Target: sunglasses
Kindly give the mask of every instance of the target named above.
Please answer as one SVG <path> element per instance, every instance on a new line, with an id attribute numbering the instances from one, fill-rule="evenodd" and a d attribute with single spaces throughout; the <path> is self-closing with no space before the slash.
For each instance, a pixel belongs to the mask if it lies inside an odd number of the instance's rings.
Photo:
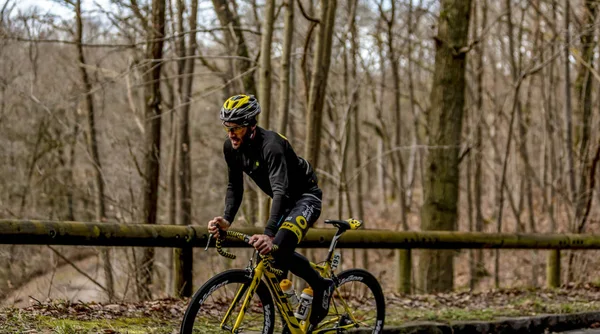
<path id="1" fill-rule="evenodd" d="M 233 133 L 237 135 L 241 134 L 242 130 L 247 126 L 228 126 L 224 124 L 223 123 L 224 131 L 227 133 Z"/>

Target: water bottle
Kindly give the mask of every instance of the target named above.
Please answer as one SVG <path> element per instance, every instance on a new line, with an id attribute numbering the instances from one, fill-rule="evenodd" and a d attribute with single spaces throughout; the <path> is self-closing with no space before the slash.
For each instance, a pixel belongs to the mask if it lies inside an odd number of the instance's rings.
<path id="1" fill-rule="evenodd" d="M 293 288 L 292 283 L 289 279 L 284 279 L 280 282 L 280 286 L 283 292 L 286 296 L 291 306 L 292 310 L 297 308 L 296 307 L 298 306 L 299 302 L 298 297 L 295 292 Z"/>
<path id="2" fill-rule="evenodd" d="M 303 290 L 301 295 L 300 298 L 300 304 L 297 311 L 294 314 L 298 320 L 304 320 L 307 318 L 311 305 L 313 298 L 313 290 L 309 287 L 308 287 Z"/>

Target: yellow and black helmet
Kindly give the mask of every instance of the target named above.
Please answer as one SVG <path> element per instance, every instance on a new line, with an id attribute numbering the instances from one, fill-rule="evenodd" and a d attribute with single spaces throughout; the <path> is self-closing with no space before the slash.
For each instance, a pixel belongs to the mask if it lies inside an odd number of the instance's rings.
<path id="1" fill-rule="evenodd" d="M 252 125 L 256 124 L 258 115 L 261 111 L 260 106 L 256 98 L 252 95 L 235 95 L 226 100 L 223 105 L 220 112 L 220 118 L 222 122 L 230 122 L 242 125 Z"/>

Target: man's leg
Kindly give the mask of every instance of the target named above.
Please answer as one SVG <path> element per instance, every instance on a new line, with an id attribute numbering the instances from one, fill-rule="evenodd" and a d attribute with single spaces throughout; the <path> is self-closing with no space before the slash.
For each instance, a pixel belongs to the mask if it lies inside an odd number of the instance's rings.
<path id="1" fill-rule="evenodd" d="M 310 322 L 315 325 L 326 316 L 333 287 L 333 282 L 320 276 L 310 265 L 310 261 L 300 254 L 295 252 L 295 249 L 306 233 L 309 227 L 313 225 L 320 215 L 321 209 L 321 196 L 320 191 L 315 194 L 307 194 L 300 199 L 289 213 L 281 225 L 274 239 L 273 243 L 278 245 L 279 250 L 274 254 L 276 265 L 285 271 L 289 270 L 294 274 L 304 279 L 313 289 L 314 295 L 312 310 L 310 318 Z"/>

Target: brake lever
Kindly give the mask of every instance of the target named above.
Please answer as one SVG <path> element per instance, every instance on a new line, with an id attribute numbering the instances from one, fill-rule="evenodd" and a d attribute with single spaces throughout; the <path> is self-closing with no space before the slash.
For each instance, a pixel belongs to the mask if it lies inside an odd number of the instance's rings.
<path id="1" fill-rule="evenodd" d="M 209 234 L 208 240 L 206 246 L 204 250 L 207 251 L 210 244 L 210 242 L 213 236 L 212 234 Z"/>
<path id="2" fill-rule="evenodd" d="M 218 230 L 219 238 L 221 239 L 225 239 L 226 235 L 226 231 L 219 229 Z M 211 239 L 213 238 L 213 234 L 209 234 L 208 241 L 207 239 L 207 244 L 204 250 L 207 251 L 210 244 Z"/>

